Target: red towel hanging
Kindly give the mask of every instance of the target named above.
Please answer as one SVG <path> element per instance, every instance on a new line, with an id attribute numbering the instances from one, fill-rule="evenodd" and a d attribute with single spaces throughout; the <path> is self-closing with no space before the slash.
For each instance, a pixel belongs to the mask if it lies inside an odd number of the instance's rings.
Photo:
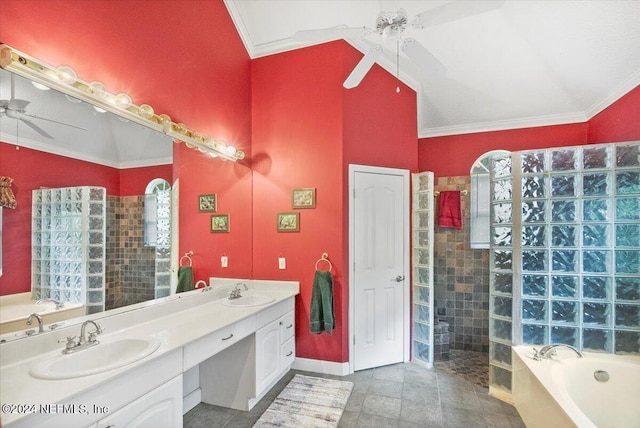
<path id="1" fill-rule="evenodd" d="M 462 229 L 461 197 L 461 191 L 442 191 L 439 193 L 438 216 L 438 224 L 440 227 L 447 228 Z"/>

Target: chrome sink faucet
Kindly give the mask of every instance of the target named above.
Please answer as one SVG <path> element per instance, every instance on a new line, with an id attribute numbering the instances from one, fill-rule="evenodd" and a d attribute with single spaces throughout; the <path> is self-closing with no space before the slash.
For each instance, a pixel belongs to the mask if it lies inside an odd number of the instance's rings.
<path id="1" fill-rule="evenodd" d="M 235 287 L 231 292 L 229 296 L 229 300 L 237 299 L 241 297 L 241 291 L 240 286 L 244 286 L 245 291 L 248 291 L 248 286 L 244 283 L 240 282 L 235 285 Z"/>
<path id="2" fill-rule="evenodd" d="M 42 333 L 44 331 L 42 318 L 39 314 L 35 313 L 34 313 L 29 316 L 29 317 L 26 323 L 26 324 L 30 326 L 34 323 L 33 322 L 34 317 L 38 322 L 38 333 Z"/>
<path id="3" fill-rule="evenodd" d="M 36 304 L 40 304 L 46 302 L 51 302 L 55 304 L 55 309 L 58 310 L 63 308 L 64 306 L 64 302 L 51 298 L 43 298 L 45 299 L 40 299 L 36 301 Z"/>
<path id="4" fill-rule="evenodd" d="M 82 323 L 80 335 L 77 341 L 75 336 L 70 336 L 65 339 L 62 339 L 58 342 L 62 342 L 66 340 L 66 345 L 62 352 L 64 354 L 68 354 L 100 344 L 96 336 L 104 332 L 103 328 L 93 320 L 88 320 Z M 90 332 L 88 338 L 86 336 L 86 328 L 89 324 L 93 324 L 96 329 Z"/>
<path id="5" fill-rule="evenodd" d="M 543 359 L 548 359 L 551 357 L 556 355 L 556 348 L 562 347 L 573 350 L 577 355 L 579 359 L 584 357 L 583 353 L 574 347 L 570 345 L 564 344 L 551 344 L 544 347 L 539 351 L 534 348 L 534 360 L 539 361 Z"/>

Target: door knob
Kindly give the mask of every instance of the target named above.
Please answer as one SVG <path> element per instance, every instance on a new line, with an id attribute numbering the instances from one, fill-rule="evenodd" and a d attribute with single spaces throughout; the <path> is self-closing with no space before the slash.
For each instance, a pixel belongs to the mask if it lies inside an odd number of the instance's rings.
<path id="1" fill-rule="evenodd" d="M 403 275 L 399 275 L 397 276 L 393 279 L 390 281 L 400 282 L 404 281 L 404 277 Z"/>

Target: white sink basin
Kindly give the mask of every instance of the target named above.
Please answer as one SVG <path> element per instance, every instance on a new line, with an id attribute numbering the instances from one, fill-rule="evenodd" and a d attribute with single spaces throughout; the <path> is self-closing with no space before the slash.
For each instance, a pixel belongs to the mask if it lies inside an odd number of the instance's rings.
<path id="1" fill-rule="evenodd" d="M 146 357 L 156 351 L 161 344 L 156 338 L 144 339 L 136 339 L 132 338 L 103 343 L 99 344 L 87 349 L 77 351 L 73 353 L 53 357 L 38 363 L 31 368 L 30 373 L 33 377 L 41 379 L 67 379 L 81 377 L 101 373 L 125 366 Z"/>
<path id="2" fill-rule="evenodd" d="M 255 295 L 246 295 L 239 298 L 233 299 L 226 299 L 222 300 L 222 304 L 226 306 L 237 307 L 252 307 L 265 305 L 273 302 L 276 299 L 273 297 L 262 295 Z"/>

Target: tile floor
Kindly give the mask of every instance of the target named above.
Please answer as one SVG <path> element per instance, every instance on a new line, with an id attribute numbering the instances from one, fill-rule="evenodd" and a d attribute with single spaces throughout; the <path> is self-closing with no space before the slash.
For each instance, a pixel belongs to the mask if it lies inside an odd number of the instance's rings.
<path id="1" fill-rule="evenodd" d="M 473 380 L 464 379 L 462 374 L 455 374 L 456 365 L 468 368 L 459 372 L 470 371 L 467 360 L 481 361 L 482 356 L 466 353 L 459 353 L 448 362 L 432 369 L 413 363 L 398 364 L 361 371 L 345 377 L 322 375 L 291 370 L 249 413 L 201 403 L 184 416 L 184 428 L 214 428 L 251 427 L 296 373 L 352 381 L 354 387 L 338 427 L 376 427 L 493 428 L 525 427 L 514 407 L 488 396 L 488 389 L 472 381 L 483 377 L 481 376 L 468 377 Z"/>

